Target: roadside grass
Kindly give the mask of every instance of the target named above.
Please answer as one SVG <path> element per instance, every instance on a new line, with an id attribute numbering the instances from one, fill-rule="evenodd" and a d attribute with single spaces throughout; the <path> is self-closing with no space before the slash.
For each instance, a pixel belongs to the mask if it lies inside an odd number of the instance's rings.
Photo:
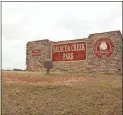
<path id="1" fill-rule="evenodd" d="M 2 115 L 121 115 L 122 113 L 122 89 L 120 76 L 116 75 L 106 75 L 93 73 L 92 76 L 89 74 L 85 74 L 84 77 L 89 76 L 95 78 L 88 82 L 78 82 L 71 85 L 52 85 L 38 86 L 26 84 L 20 84 L 22 83 L 14 84 L 15 83 L 6 84 L 3 80 L 2 87 Z M 28 76 L 33 75 L 42 77 L 40 73 L 20 72 L 4 72 L 6 73 L 13 76 L 17 75 L 18 76 L 22 76 L 22 77 L 26 75 Z M 50 73 L 53 75 L 47 75 L 43 74 L 43 77 L 54 79 L 54 77 L 65 76 L 71 76 L 71 74 L 66 74 Z M 74 76 L 83 77 L 83 76 L 84 75 L 75 73 Z"/>

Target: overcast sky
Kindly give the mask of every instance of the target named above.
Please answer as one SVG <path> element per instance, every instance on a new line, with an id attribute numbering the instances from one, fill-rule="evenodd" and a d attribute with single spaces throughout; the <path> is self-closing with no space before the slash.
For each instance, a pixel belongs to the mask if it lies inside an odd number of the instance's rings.
<path id="1" fill-rule="evenodd" d="M 78 39 L 87 38 L 89 34 L 101 32 L 111 31 L 118 30 L 122 31 L 122 3 L 114 2 L 80 2 L 61 2 L 63 3 L 57 2 L 23 2 L 14 2 L 16 3 L 10 2 L 6 2 L 2 3 L 2 68 L 5 69 L 11 69 L 16 68 L 25 69 L 26 67 L 26 43 L 29 41 L 39 40 L 44 39 L 48 39 L 54 41 L 63 40 Z"/>

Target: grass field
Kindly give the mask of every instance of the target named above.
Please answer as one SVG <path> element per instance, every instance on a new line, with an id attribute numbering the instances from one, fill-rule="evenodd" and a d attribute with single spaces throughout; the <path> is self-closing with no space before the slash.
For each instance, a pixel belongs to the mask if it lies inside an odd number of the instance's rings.
<path id="1" fill-rule="evenodd" d="M 93 73 L 88 74 L 86 73 L 62 73 L 58 72 L 56 73 L 52 73 L 49 75 L 44 74 L 46 73 L 37 72 L 15 71 L 3 71 L 2 74 L 2 115 L 121 115 L 122 113 L 122 80 L 120 75 L 116 75 Z"/>

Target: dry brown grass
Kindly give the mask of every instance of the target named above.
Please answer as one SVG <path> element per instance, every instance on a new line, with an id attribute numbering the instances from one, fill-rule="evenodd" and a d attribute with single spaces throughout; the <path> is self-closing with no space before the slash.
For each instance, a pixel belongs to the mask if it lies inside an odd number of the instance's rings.
<path id="1" fill-rule="evenodd" d="M 95 73 L 91 74 L 83 73 L 76 74 L 78 73 L 71 74 L 67 73 L 51 73 L 51 75 L 45 75 L 45 73 L 35 72 L 23 72 L 6 71 L 2 72 L 2 115 L 121 115 L 122 113 L 122 87 L 121 76 L 117 75 L 106 75 Z"/>

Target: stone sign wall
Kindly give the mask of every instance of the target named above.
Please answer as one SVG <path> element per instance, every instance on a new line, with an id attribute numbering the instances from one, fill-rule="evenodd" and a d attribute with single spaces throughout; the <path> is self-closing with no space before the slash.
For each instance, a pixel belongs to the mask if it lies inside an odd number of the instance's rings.
<path id="1" fill-rule="evenodd" d="M 28 42 L 27 45 L 27 58 L 26 60 L 27 70 L 35 71 L 39 71 L 44 69 L 43 67 L 44 61 L 52 60 L 53 58 L 53 68 L 54 72 L 56 70 L 74 72 L 94 72 L 113 73 L 120 73 L 122 68 L 121 69 L 122 59 L 122 45 L 121 32 L 119 31 L 111 31 L 109 32 L 97 33 L 88 35 L 88 38 L 73 40 L 62 41 L 56 42 L 51 41 L 47 40 L 43 40 Z M 67 44 L 74 43 L 74 44 L 79 43 L 84 43 L 82 42 L 86 42 L 86 60 L 75 60 L 69 56 L 70 52 L 70 45 L 66 46 L 67 48 L 68 46 L 69 50 L 65 50 L 65 46 L 55 48 L 52 46 L 55 46 L 63 44 Z M 62 60 L 63 53 L 66 53 L 67 58 L 65 57 L 66 60 L 59 61 L 58 58 L 56 62 L 54 59 L 53 55 L 54 56 L 53 52 L 55 51 L 55 57 L 60 57 Z M 72 56 L 75 57 L 76 55 L 80 56 L 81 53 L 81 57 L 82 56 L 85 54 L 83 53 L 82 55 L 81 51 L 82 48 L 79 44 L 77 47 L 79 52 L 80 50 L 80 55 L 75 52 L 72 52 Z M 32 56 L 32 50 L 35 54 L 36 55 L 33 54 Z M 57 49 L 60 48 L 62 49 Z"/>

